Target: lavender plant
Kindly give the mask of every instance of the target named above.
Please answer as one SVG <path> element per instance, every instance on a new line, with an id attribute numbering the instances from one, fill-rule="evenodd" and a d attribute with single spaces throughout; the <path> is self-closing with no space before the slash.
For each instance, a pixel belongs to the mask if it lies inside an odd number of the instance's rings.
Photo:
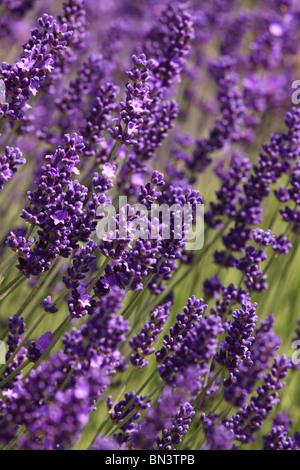
<path id="1" fill-rule="evenodd" d="M 0 337 L 6 352 L 0 368 L 0 450 L 8 450 L 270 450 L 300 450 L 299 363 L 299 333 L 300 130 L 300 109 L 292 105 L 292 83 L 299 77 L 300 7 L 296 0 L 192 2 L 144 0 L 72 0 L 44 2 L 6 0 L 0 4 L 0 180 Z M 191 243 L 191 231 L 199 243 Z M 204 204 L 204 219 L 198 215 Z"/>

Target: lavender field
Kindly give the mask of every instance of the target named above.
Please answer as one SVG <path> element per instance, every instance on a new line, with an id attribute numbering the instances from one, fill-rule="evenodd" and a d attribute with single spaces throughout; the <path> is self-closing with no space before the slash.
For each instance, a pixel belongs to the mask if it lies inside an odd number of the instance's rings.
<path id="1" fill-rule="evenodd" d="M 199 450 L 300 450 L 300 110 L 300 4 L 298 0 L 215 0 L 205 1 L 111 0 L 0 0 L 0 450 L 194 451 Z"/>

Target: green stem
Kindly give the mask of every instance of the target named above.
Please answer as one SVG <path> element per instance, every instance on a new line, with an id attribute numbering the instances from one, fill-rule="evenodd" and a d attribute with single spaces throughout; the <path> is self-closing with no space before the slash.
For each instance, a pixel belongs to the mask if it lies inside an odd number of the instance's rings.
<path id="1" fill-rule="evenodd" d="M 115 142 L 115 143 L 108 159 L 109 164 L 110 163 L 114 160 L 115 156 L 119 149 L 121 145 L 121 141 L 119 141 Z"/>
<path id="2" fill-rule="evenodd" d="M 0 301 L 4 300 L 7 296 L 11 294 L 14 290 L 26 280 L 26 279 L 21 273 L 15 277 L 11 282 L 0 291 Z"/>
<path id="3" fill-rule="evenodd" d="M 90 450 L 92 448 L 101 432 L 103 429 L 106 423 L 105 419 L 98 428 L 88 448 Z"/>
<path id="4" fill-rule="evenodd" d="M 16 255 L 15 253 L 10 259 L 8 263 L 3 269 L 0 274 L 0 285 L 2 284 L 7 274 L 12 266 L 16 261 L 18 257 L 17 253 Z"/>
<path id="5" fill-rule="evenodd" d="M 40 291 L 41 287 L 45 284 L 46 280 L 46 274 L 48 274 L 48 272 L 44 272 L 39 280 L 35 285 L 34 287 L 21 306 L 18 310 L 17 313 L 18 316 L 20 316 L 33 299 L 38 292 Z"/>
<path id="6" fill-rule="evenodd" d="M 266 273 L 269 269 L 273 260 L 274 260 L 276 252 L 274 251 L 272 255 L 264 269 L 262 275 L 266 274 Z"/>
<path id="7" fill-rule="evenodd" d="M 6 138 L 3 143 L 0 149 L 0 153 L 2 153 L 5 148 L 8 144 L 11 137 L 15 131 L 19 126 L 19 124 L 17 121 L 12 127 Z"/>

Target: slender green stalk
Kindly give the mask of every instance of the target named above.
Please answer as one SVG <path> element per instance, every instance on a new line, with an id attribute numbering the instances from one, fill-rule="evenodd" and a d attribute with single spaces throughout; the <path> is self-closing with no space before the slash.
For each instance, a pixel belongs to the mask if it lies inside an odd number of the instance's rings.
<path id="1" fill-rule="evenodd" d="M 122 385 L 121 389 L 116 398 L 115 401 L 118 402 L 123 394 L 126 388 L 126 387 L 134 374 L 134 370 L 133 368 L 125 381 Z"/>
<path id="2" fill-rule="evenodd" d="M 208 366 L 208 370 L 204 378 L 203 384 L 204 388 L 207 384 L 209 377 L 209 373 L 210 375 L 213 360 L 213 356 L 209 361 Z"/>
<path id="3" fill-rule="evenodd" d="M 41 309 L 42 302 L 46 295 L 44 292 L 44 289 L 40 289 L 42 295 L 38 296 L 38 297 L 33 305 L 30 309 L 30 313 L 29 314 L 25 316 L 24 314 L 29 304 L 28 302 L 26 306 L 23 310 L 22 313 L 25 319 L 27 325 L 29 323 L 37 308 Z M 46 292 L 50 292 L 47 289 L 50 287 L 56 275 L 59 268 L 59 261 L 55 266 L 54 264 L 49 272 L 48 270 L 48 274 L 43 281 L 40 287 L 42 287 L 46 285 Z M 60 296 L 57 297 L 53 303 L 59 306 L 59 303 L 62 297 L 66 295 L 66 291 L 65 293 L 64 289 Z"/>
<path id="4" fill-rule="evenodd" d="M 23 313 L 26 308 L 34 298 L 36 295 L 41 289 L 45 283 L 46 281 L 46 277 L 48 273 L 49 272 L 44 272 L 27 297 L 20 307 L 17 312 L 18 317 L 19 316 Z"/>
<path id="5" fill-rule="evenodd" d="M 107 421 L 104 420 L 97 429 L 97 430 L 88 448 L 89 451 L 92 448 L 101 432 L 104 428 Z"/>
<path id="6" fill-rule="evenodd" d="M 19 123 L 17 121 L 12 127 L 6 138 L 3 143 L 0 149 L 0 153 L 2 153 L 5 148 L 9 143 L 9 141 L 11 137 L 15 131 L 19 127 Z"/>
<path id="7" fill-rule="evenodd" d="M 0 285 L 2 284 L 11 267 L 14 265 L 18 257 L 17 253 L 16 255 L 15 253 L 10 259 L 7 264 L 3 269 L 0 274 Z"/>

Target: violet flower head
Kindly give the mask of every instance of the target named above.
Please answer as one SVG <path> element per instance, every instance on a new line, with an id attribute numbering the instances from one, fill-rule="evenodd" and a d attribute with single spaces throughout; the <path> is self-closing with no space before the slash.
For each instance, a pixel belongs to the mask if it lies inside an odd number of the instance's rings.
<path id="1" fill-rule="evenodd" d="M 142 54 L 138 57 L 133 54 L 132 59 L 134 64 L 133 68 L 126 73 L 132 82 L 127 84 L 126 89 L 126 101 L 120 103 L 121 108 L 120 112 L 120 116 L 114 128 L 107 128 L 113 138 L 122 142 L 127 145 L 133 145 L 137 143 L 136 136 L 139 132 L 139 129 L 143 122 L 143 117 L 150 114 L 151 99 L 149 94 L 150 90 L 146 84 L 150 77 L 149 67 L 152 65 L 152 61 L 147 59 L 145 54 Z"/>
<path id="2" fill-rule="evenodd" d="M 254 340 L 253 332 L 257 320 L 256 309 L 257 305 L 256 303 L 252 304 L 249 302 L 242 303 L 242 309 L 237 309 L 232 316 L 234 320 L 228 330 L 228 335 L 225 340 L 225 341 L 220 344 L 220 350 L 215 359 L 221 364 L 227 367 L 231 370 L 234 370 L 238 365 L 240 360 L 249 357 L 250 355 L 249 349 Z"/>
<path id="3" fill-rule="evenodd" d="M 4 155 L 0 157 L 0 192 L 2 191 L 4 186 L 13 176 L 17 171 L 17 166 L 25 164 L 26 161 L 25 158 L 22 158 L 22 153 L 19 148 L 10 147 L 6 146 L 4 151 L 5 151 Z"/>
<path id="4" fill-rule="evenodd" d="M 92 198 L 84 207 L 88 190 L 76 180 L 72 180 L 72 173 L 78 174 L 77 165 L 79 161 L 78 153 L 83 149 L 82 138 L 75 134 L 64 136 L 65 147 L 59 146 L 54 154 L 45 157 L 51 162 L 44 167 L 41 177 L 36 181 L 37 189 L 33 192 L 28 191 L 28 197 L 31 204 L 22 211 L 21 216 L 28 223 L 39 227 L 38 240 L 33 240 L 30 251 L 20 252 L 18 269 L 27 277 L 38 274 L 49 269 L 55 259 L 59 256 L 68 258 L 72 251 L 79 247 L 78 243 L 89 241 L 91 233 L 96 230 L 97 222 L 97 208 L 106 198 L 101 191 L 93 193 Z M 20 238 L 22 248 L 26 242 Z M 11 239 L 7 243 L 12 245 Z M 18 247 L 13 248 L 18 252 Z"/>
<path id="5" fill-rule="evenodd" d="M 249 349 L 249 353 L 245 359 L 239 361 L 238 366 L 235 370 L 231 371 L 228 378 L 224 379 L 223 383 L 224 387 L 224 398 L 229 402 L 236 406 L 242 407 L 246 402 L 250 393 L 252 393 L 257 382 L 262 379 L 265 372 L 270 366 L 270 362 L 274 357 L 280 345 L 280 338 L 274 334 L 273 326 L 275 318 L 271 315 L 259 324 L 259 328 L 255 330 L 255 339 Z"/>
<path id="6" fill-rule="evenodd" d="M 200 317 L 198 320 L 191 322 L 189 330 L 183 330 L 181 335 L 173 337 L 165 337 L 164 343 L 166 347 L 157 353 L 157 360 L 162 362 L 157 368 L 162 379 L 166 380 L 170 385 L 175 383 L 178 373 L 195 364 L 195 373 L 200 379 L 206 375 L 209 371 L 209 360 L 215 356 L 217 349 L 219 335 L 224 331 L 221 318 L 214 314 L 210 314 L 204 317 Z M 166 355 L 169 348 L 171 354 Z"/>
<path id="7" fill-rule="evenodd" d="M 263 230 L 258 228 L 258 229 L 253 230 L 253 238 L 257 244 L 264 246 L 267 246 L 273 243 L 275 238 L 275 237 L 271 232 L 270 230 L 266 230 L 266 231 Z"/>
<path id="8" fill-rule="evenodd" d="M 255 433 L 260 429 L 275 405 L 279 402 L 278 392 L 285 384 L 281 380 L 286 377 L 288 371 L 291 367 L 291 361 L 284 356 L 276 356 L 269 372 L 264 375 L 262 385 L 257 388 L 257 394 L 251 397 L 249 405 L 245 405 L 230 419 L 225 422 L 225 426 L 234 432 L 234 439 L 246 443 L 256 440 Z"/>
<path id="9" fill-rule="evenodd" d="M 167 320 L 169 316 L 170 312 L 171 303 L 170 301 L 158 307 L 152 313 L 150 317 L 150 321 L 146 321 L 144 325 L 139 334 L 135 335 L 130 339 L 129 343 L 134 352 L 135 353 L 131 354 L 130 360 L 134 367 L 140 368 L 144 368 L 149 364 L 145 360 L 145 356 L 149 356 L 155 352 L 155 348 L 153 347 L 158 338 L 156 337 L 163 331 L 163 327 Z"/>
<path id="10" fill-rule="evenodd" d="M 51 16 L 44 14 L 39 20 L 39 25 L 41 29 L 36 28 L 32 30 L 30 39 L 23 47 L 24 51 L 23 56 L 12 66 L 4 62 L 0 68 L 0 76 L 4 81 L 6 89 L 6 102 L 0 105 L 0 115 L 11 120 L 21 120 L 23 117 L 23 109 L 28 107 L 27 103 L 30 97 L 36 95 L 38 89 L 49 74 L 53 71 L 55 64 L 55 60 L 63 54 L 67 47 L 67 43 L 72 34 L 68 29 L 68 24 L 59 25 L 55 19 Z"/>
<path id="11" fill-rule="evenodd" d="M 180 7 L 169 4 L 163 11 L 158 24 L 151 30 L 146 39 L 145 46 L 145 51 L 147 55 L 156 59 L 154 63 L 153 72 L 158 81 L 157 88 L 164 88 L 168 87 L 175 82 L 180 80 L 180 76 L 186 61 L 186 58 L 190 50 L 190 42 L 194 37 L 194 30 L 191 16 Z"/>
<path id="12" fill-rule="evenodd" d="M 163 429 L 161 438 L 157 440 L 157 445 L 159 450 L 177 450 L 173 446 L 182 443 L 182 438 L 188 431 L 190 423 L 192 418 L 195 414 L 193 407 L 189 402 L 185 403 L 180 405 L 180 409 L 177 412 L 173 420 L 171 427 L 167 429 Z"/>
<path id="13" fill-rule="evenodd" d="M 20 342 L 22 336 L 25 332 L 26 325 L 23 317 L 19 317 L 16 313 L 13 317 L 9 317 L 9 324 L 8 322 L 9 333 L 8 337 L 7 342 L 9 349 L 6 356 L 8 361 L 8 358 L 13 354 Z"/>
<path id="14" fill-rule="evenodd" d="M 51 296 L 47 296 L 43 301 L 43 306 L 46 313 L 54 314 L 55 313 L 59 310 L 58 309 L 55 304 L 52 304 L 52 301 Z"/>
<path id="15" fill-rule="evenodd" d="M 299 448 L 299 444 L 295 438 L 287 436 L 288 435 L 292 421 L 289 417 L 289 413 L 287 412 L 281 414 L 277 414 L 273 420 L 272 428 L 270 433 L 266 436 L 264 436 L 264 450 L 295 450 Z"/>
<path id="16" fill-rule="evenodd" d="M 289 239 L 283 235 L 285 234 L 282 234 L 276 237 L 275 237 L 273 242 L 272 247 L 274 251 L 277 255 L 282 254 L 288 254 L 292 247 L 292 244 Z"/>

